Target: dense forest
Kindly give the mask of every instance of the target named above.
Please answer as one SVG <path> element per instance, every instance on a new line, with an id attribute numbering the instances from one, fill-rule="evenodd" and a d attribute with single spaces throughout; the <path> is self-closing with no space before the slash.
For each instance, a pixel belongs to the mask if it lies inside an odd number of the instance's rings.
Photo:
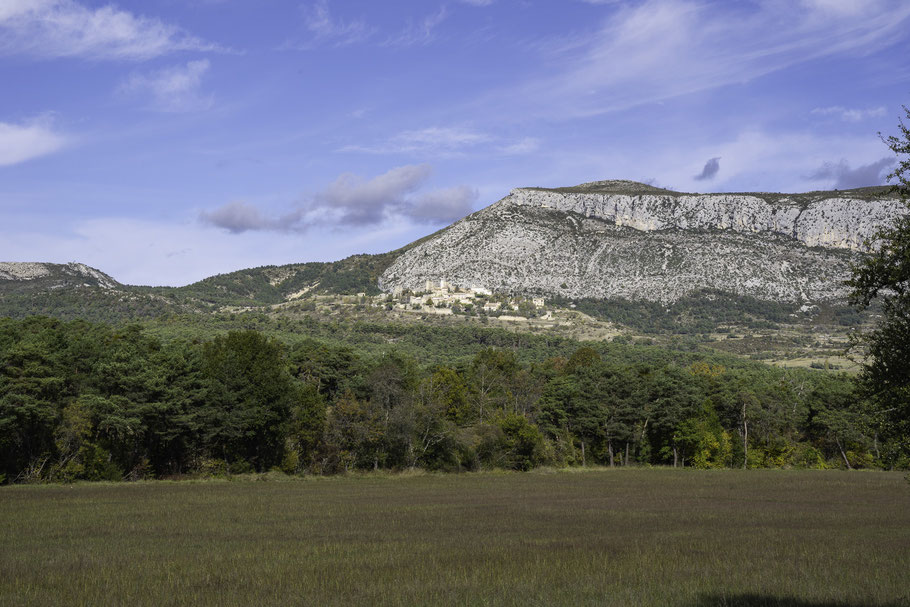
<path id="1" fill-rule="evenodd" d="M 0 319 L 0 479 L 7 482 L 139 479 L 185 475 L 218 475 L 279 469 L 289 474 L 330 474 L 354 470 L 419 468 L 452 471 L 498 468 L 524 470 L 539 466 L 619 466 L 907 468 L 907 454 L 879 422 L 877 412 L 857 395 L 853 380 L 846 375 L 806 370 L 787 370 L 708 353 L 690 353 L 627 344 L 554 342 L 502 332 L 465 336 L 475 347 L 459 349 L 457 331 L 444 335 L 401 327 L 402 335 L 365 349 L 356 340 L 325 339 L 326 326 L 285 341 L 253 328 L 164 337 L 138 325 L 116 326 L 32 316 L 22 320 Z M 400 346 L 409 339 L 428 340 L 423 350 Z M 460 356 L 430 356 L 429 351 L 450 347 Z"/>

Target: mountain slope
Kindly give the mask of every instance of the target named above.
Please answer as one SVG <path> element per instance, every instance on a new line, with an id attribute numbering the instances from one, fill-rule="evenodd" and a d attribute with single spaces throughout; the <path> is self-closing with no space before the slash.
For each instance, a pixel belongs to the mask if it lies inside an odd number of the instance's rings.
<path id="1" fill-rule="evenodd" d="M 380 288 L 421 290 L 426 281 L 444 280 L 461 287 L 482 286 L 496 291 L 545 294 L 575 298 L 624 299 L 669 302 L 706 288 L 767 300 L 788 302 L 837 300 L 846 294 L 842 281 L 849 275 L 849 268 L 877 228 L 906 211 L 899 201 L 883 197 L 886 188 L 800 194 L 683 194 L 626 181 L 604 181 L 557 189 L 527 188 L 513 190 L 508 197 L 456 223 L 399 256 L 380 277 Z"/>
<path id="2" fill-rule="evenodd" d="M 698 293 L 719 292 L 776 302 L 836 301 L 846 295 L 842 282 L 874 229 L 907 210 L 897 201 L 884 197 L 886 188 L 800 194 L 684 194 L 627 181 L 604 181 L 557 189 L 521 188 L 500 201 L 448 227 L 397 250 L 377 255 L 356 255 L 332 263 L 315 262 L 255 268 L 214 276 L 181 288 L 125 286 L 104 273 L 82 264 L 0 262 L 0 316 L 46 315 L 107 321 L 133 320 L 185 312 L 207 313 L 225 306 L 267 306 L 315 294 L 375 294 L 401 287 L 421 292 L 426 282 L 444 279 L 460 287 L 481 286 L 496 291 L 577 299 L 667 303 L 699 297 Z"/>
<path id="3" fill-rule="evenodd" d="M 171 288 L 152 288 L 152 292 L 203 305 L 270 305 L 299 298 L 308 294 L 325 294 L 348 295 L 361 292 L 371 295 L 380 294 L 379 277 L 403 253 L 438 235 L 439 231 L 388 253 L 353 255 L 335 262 L 313 262 L 251 268 L 210 277 L 183 287 Z"/>
<path id="4" fill-rule="evenodd" d="M 309 294 L 327 294 L 344 295 L 362 292 L 374 295 L 379 293 L 378 278 L 400 254 L 434 236 L 433 234 L 397 250 L 377 255 L 360 254 L 333 262 L 315 262 L 251 268 L 213 276 L 182 287 L 155 287 L 123 285 L 106 274 L 80 263 L 56 264 L 36 262 L 0 262 L 0 316 L 22 317 L 33 314 L 41 314 L 64 318 L 80 318 L 106 322 L 143 319 L 170 313 L 200 312 L 206 313 L 224 306 L 254 307 L 271 305 L 296 299 Z"/>
<path id="5" fill-rule="evenodd" d="M 123 286 L 111 277 L 100 271 L 80 263 L 59 264 L 32 262 L 0 262 L 0 283 L 5 293 L 22 292 L 68 288 L 95 287 L 106 289 L 116 289 Z"/>
<path id="6" fill-rule="evenodd" d="M 152 318 L 179 311 L 185 311 L 185 307 L 175 300 L 148 293 L 142 289 L 121 284 L 105 273 L 80 263 L 59 264 L 30 262 L 0 262 L 0 316 L 21 317 L 32 315 L 46 315 L 66 319 L 81 319 L 106 322 Z"/>

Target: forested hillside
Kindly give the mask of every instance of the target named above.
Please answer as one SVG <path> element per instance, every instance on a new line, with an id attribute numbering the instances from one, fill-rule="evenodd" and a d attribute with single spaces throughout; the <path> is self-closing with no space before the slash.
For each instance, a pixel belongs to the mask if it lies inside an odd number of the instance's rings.
<path id="1" fill-rule="evenodd" d="M 490 331 L 459 337 L 458 330 L 401 331 L 397 340 L 369 331 L 331 334 L 329 326 L 282 341 L 254 329 L 181 336 L 178 329 L 164 339 L 138 326 L 113 327 L 100 324 L 35 317 L 22 320 L 0 319 L 0 472 L 6 482 L 91 479 L 130 479 L 190 474 L 212 475 L 278 468 L 288 473 L 327 474 L 359 469 L 475 470 L 492 468 L 525 469 L 543 465 L 665 465 L 705 467 L 901 467 L 909 463 L 888 436 L 881 436 L 874 411 L 857 397 L 850 377 L 830 373 L 779 369 L 720 355 L 609 343 L 582 346 L 574 342 Z M 450 348 L 449 356 L 423 356 Z"/>

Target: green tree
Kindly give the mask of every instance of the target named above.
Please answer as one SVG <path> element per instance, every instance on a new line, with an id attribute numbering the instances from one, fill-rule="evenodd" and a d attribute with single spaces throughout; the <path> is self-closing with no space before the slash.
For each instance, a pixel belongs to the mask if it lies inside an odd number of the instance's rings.
<path id="1" fill-rule="evenodd" d="M 0 327 L 0 343 L 3 347 L 0 351 L 0 469 L 11 481 L 20 476 L 38 477 L 55 450 L 54 430 L 59 418 L 60 404 L 68 395 L 64 372 L 66 367 L 61 355 L 66 349 L 65 331 L 62 322 L 45 318 L 31 318 L 21 323 L 9 322 Z"/>
<path id="2" fill-rule="evenodd" d="M 319 392 L 329 400 L 333 400 L 351 388 L 350 384 L 352 379 L 359 374 L 360 361 L 355 353 L 349 347 L 333 347 L 308 339 L 296 345 L 289 355 L 292 374 L 302 381 L 314 384 Z"/>
<path id="3" fill-rule="evenodd" d="M 588 436 L 601 438 L 609 465 L 614 466 L 618 455 L 619 462 L 628 465 L 631 446 L 638 436 L 636 429 L 641 423 L 647 400 L 646 381 L 641 381 L 648 373 L 647 367 L 640 367 L 617 365 L 611 362 L 600 361 L 577 368 L 576 374 L 578 385 L 577 416 L 583 423 L 579 424 Z"/>
<path id="4" fill-rule="evenodd" d="M 529 470 L 546 460 L 546 443 L 538 427 L 532 424 L 522 415 L 516 413 L 502 412 L 481 430 L 481 443 L 478 449 L 482 460 L 489 465 L 515 470 Z"/>
<path id="5" fill-rule="evenodd" d="M 248 463 L 260 471 L 279 464 L 282 460 L 289 430 L 288 423 L 291 411 L 299 397 L 299 384 L 295 384 L 286 367 L 280 343 L 255 331 L 231 331 L 205 345 L 203 353 L 203 367 L 207 382 L 206 406 L 204 412 L 205 438 L 214 456 L 239 464 Z"/>
<path id="6" fill-rule="evenodd" d="M 554 440 L 558 451 L 563 454 L 563 460 L 567 463 L 581 463 L 582 466 L 586 465 L 585 436 L 579 432 L 584 429 L 577 426 L 577 420 L 573 413 L 578 395 L 578 387 L 574 375 L 559 375 L 554 377 L 546 384 L 539 402 L 539 411 L 537 417 L 538 425 L 548 436 Z M 577 434 L 581 436 L 580 446 L 581 452 L 577 459 L 575 455 L 575 438 Z"/>
<path id="7" fill-rule="evenodd" d="M 476 417 L 477 413 L 469 399 L 468 389 L 462 377 L 455 371 L 447 367 L 440 367 L 421 383 L 419 391 L 421 401 L 427 403 L 430 407 L 439 411 L 447 418 L 459 425 L 465 425 L 473 421 Z"/>
<path id="8" fill-rule="evenodd" d="M 566 373 L 573 373 L 580 368 L 601 362 L 601 357 L 597 351 L 590 347 L 586 346 L 582 346 L 575 351 L 569 359 L 566 365 Z"/>
<path id="9" fill-rule="evenodd" d="M 476 409 L 480 420 L 484 421 L 492 412 L 514 408 L 514 395 L 510 388 L 509 381 L 520 369 L 514 352 L 495 348 L 485 348 L 475 355 L 468 372 L 469 385 L 472 389 L 473 405 Z"/>
<path id="10" fill-rule="evenodd" d="M 882 320 L 875 329 L 859 337 L 859 341 L 867 347 L 867 361 L 864 365 L 859 381 L 863 391 L 878 407 L 882 414 L 884 433 L 896 439 L 906 451 L 910 448 L 910 212 L 878 232 L 872 243 L 872 253 L 853 269 L 853 274 L 848 283 L 852 289 L 851 301 L 862 310 L 876 300 L 881 304 Z M 888 177 L 895 182 L 893 189 L 910 211 L 910 126 L 903 120 L 899 120 L 899 134 L 881 138 L 898 159 L 898 165 Z M 910 108 L 904 108 L 906 118 L 910 121 Z"/>
<path id="11" fill-rule="evenodd" d="M 703 375 L 696 373 L 692 370 L 669 364 L 653 377 L 649 385 L 649 403 L 648 414 L 643 423 L 643 430 L 649 432 L 652 445 L 651 449 L 658 457 L 658 461 L 678 466 L 681 458 L 681 446 L 678 441 L 679 429 L 695 412 L 704 398 Z"/>
<path id="12" fill-rule="evenodd" d="M 845 467 L 849 469 L 853 467 L 851 447 L 863 447 L 864 437 L 862 431 L 863 426 L 861 405 L 855 393 L 853 384 L 845 381 L 828 380 L 815 386 L 809 399 L 813 414 L 813 429 L 818 436 L 821 446 L 828 451 L 835 450 Z"/>
<path id="13" fill-rule="evenodd" d="M 385 420 L 385 411 L 378 405 L 358 399 L 349 392 L 341 396 L 327 411 L 324 441 L 325 460 L 324 469 L 328 471 L 349 471 L 353 469 L 376 469 L 386 464 L 388 424 Z"/>
<path id="14" fill-rule="evenodd" d="M 694 416 L 689 418 L 680 425 L 676 437 L 676 443 L 680 445 L 683 451 L 683 466 L 687 455 L 694 467 L 702 469 L 723 467 L 731 464 L 732 448 L 730 435 L 723 429 L 716 411 L 710 400 L 706 400 Z"/>
<path id="15" fill-rule="evenodd" d="M 296 472 L 307 466 L 315 465 L 316 452 L 323 435 L 326 418 L 326 405 L 324 399 L 314 383 L 305 383 L 298 391 L 298 397 L 291 411 L 290 427 L 282 468 L 285 472 L 290 473 Z"/>
<path id="16" fill-rule="evenodd" d="M 162 349 L 160 353 L 159 369 L 164 385 L 161 397 L 143 407 L 141 413 L 145 427 L 145 439 L 146 451 L 153 471 L 159 475 L 182 473 L 190 469 L 202 450 L 201 435 L 204 429 L 199 414 L 205 407 L 207 384 L 203 369 L 202 347 L 197 344 L 178 341 Z"/>

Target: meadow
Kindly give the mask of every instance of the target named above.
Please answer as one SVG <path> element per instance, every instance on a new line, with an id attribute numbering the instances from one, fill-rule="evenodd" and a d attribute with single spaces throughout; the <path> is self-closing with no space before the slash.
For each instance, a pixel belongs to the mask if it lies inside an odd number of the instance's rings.
<path id="1" fill-rule="evenodd" d="M 795 605 L 806 607 L 910 604 L 910 486 L 902 473 L 836 471 L 617 469 L 586 471 L 539 470 L 529 473 L 373 474 L 301 479 L 272 474 L 217 481 L 158 481 L 0 487 L 0 604 L 5 605 L 499 605 Z"/>

